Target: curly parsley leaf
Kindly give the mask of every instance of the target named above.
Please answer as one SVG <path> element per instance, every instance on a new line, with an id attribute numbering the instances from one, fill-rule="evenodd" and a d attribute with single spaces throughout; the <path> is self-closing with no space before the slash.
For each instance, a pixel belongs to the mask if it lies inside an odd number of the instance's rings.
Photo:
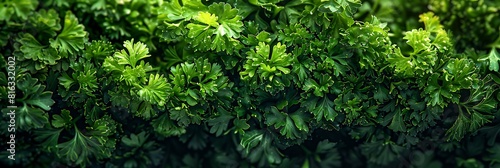
<path id="1" fill-rule="evenodd" d="M 42 45 L 33 35 L 27 33 L 23 34 L 22 34 L 18 41 L 21 45 L 20 50 L 23 54 L 21 58 L 19 58 L 20 60 L 29 59 L 35 61 L 37 61 L 36 66 L 44 67 L 48 65 L 55 65 L 61 59 L 61 55 L 57 54 L 53 54 L 52 50 L 56 51 L 55 50 L 46 46 Z M 37 68 L 37 70 L 41 69 L 42 68 Z"/>
<path id="2" fill-rule="evenodd" d="M 67 127 L 71 127 L 73 123 L 72 121 L 73 119 L 71 115 L 69 110 L 64 109 L 61 111 L 61 115 L 57 114 L 53 115 L 52 126 L 54 126 L 56 128 Z"/>
<path id="3" fill-rule="evenodd" d="M 78 23 L 78 19 L 76 17 L 71 11 L 67 11 L 65 15 L 64 24 L 63 30 L 59 33 L 55 39 L 50 39 L 50 44 L 52 48 L 58 49 L 58 51 L 64 53 L 75 54 L 79 52 L 84 49 L 84 45 L 87 40 L 87 33 L 84 29 L 83 25 Z"/>
<path id="4" fill-rule="evenodd" d="M 196 50 L 205 51 L 213 50 L 218 52 L 225 51 L 228 53 L 232 53 L 242 47 L 238 39 L 243 29 L 242 17 L 238 15 L 238 10 L 232 8 L 229 4 L 221 3 L 216 3 L 209 6 L 207 12 L 203 11 L 194 16 L 193 18 L 196 22 L 190 23 L 186 25 L 189 30 L 188 35 L 188 39 Z"/>
<path id="5" fill-rule="evenodd" d="M 252 78 L 258 73 L 260 80 L 266 80 L 273 81 L 273 78 L 288 74 L 292 71 L 290 69 L 296 59 L 291 55 L 286 53 L 286 46 L 279 43 L 272 47 L 264 42 L 259 42 L 259 46 L 256 46 L 255 50 L 251 50 L 247 52 L 247 60 L 244 65 L 245 71 L 239 73 L 245 81 Z"/>
<path id="6" fill-rule="evenodd" d="M 163 106 L 166 102 L 166 100 L 169 95 L 170 85 L 167 81 L 162 75 L 156 74 L 157 75 L 150 74 L 150 76 L 148 80 L 148 85 L 145 86 L 141 88 L 138 92 L 139 97 L 143 98 L 142 99 L 151 103 L 158 104 L 159 106 Z"/>

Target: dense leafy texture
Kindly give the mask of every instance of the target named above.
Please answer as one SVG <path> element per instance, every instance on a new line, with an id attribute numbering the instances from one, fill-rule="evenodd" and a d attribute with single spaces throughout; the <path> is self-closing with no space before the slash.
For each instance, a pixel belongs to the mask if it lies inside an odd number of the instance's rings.
<path id="1" fill-rule="evenodd" d="M 6 129 L 15 120 L 16 160 L 9 159 L 10 151 L 1 150 L 1 165 L 27 167 L 291 167 L 500 167 L 500 78 L 499 69 L 500 27 L 499 0 L 464 1 L 432 0 L 413 1 L 399 0 L 107 0 L 2 0 L 0 4 L 0 68 L 7 70 L 0 73 L 0 98 L 3 118 L 7 121 L 15 109 L 15 119 L 0 123 Z M 12 132 L 2 128 L 0 134 L 7 139 Z"/>

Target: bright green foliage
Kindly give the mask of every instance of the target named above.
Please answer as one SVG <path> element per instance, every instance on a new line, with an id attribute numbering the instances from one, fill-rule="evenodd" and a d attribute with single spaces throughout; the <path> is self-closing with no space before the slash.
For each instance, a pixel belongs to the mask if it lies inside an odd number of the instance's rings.
<path id="1" fill-rule="evenodd" d="M 217 3 L 209 6 L 207 12 L 199 12 L 193 16 L 193 22 L 186 25 L 189 30 L 187 34 L 187 41 L 192 43 L 193 47 L 195 47 L 195 51 L 204 51 L 213 50 L 218 52 L 225 51 L 228 53 L 232 53 L 235 49 L 239 49 L 241 45 L 237 39 L 239 39 L 243 24 L 237 10 L 232 8 L 229 4 Z"/>
<path id="2" fill-rule="evenodd" d="M 80 24 L 78 24 L 78 21 L 74 14 L 69 11 L 64 14 L 66 15 L 65 16 L 64 23 L 62 31 L 58 34 L 55 40 L 50 40 L 51 47 L 56 48 L 57 48 L 59 52 L 71 54 L 73 54 L 80 51 L 84 48 L 84 44 L 86 41 L 85 37 L 87 36 L 87 32 L 84 31 L 84 26 Z"/>
<path id="3" fill-rule="evenodd" d="M 194 16 L 198 15 L 198 12 L 209 10 L 200 0 L 183 0 L 181 1 L 175 0 L 164 3 L 161 7 L 162 10 L 158 10 L 158 21 L 161 22 L 163 28 L 162 33 L 162 38 L 167 41 L 178 41 L 184 39 L 183 35 L 187 34 L 186 26 L 189 22 Z"/>
<path id="4" fill-rule="evenodd" d="M 29 13 L 35 10 L 38 5 L 38 1 L 34 0 L 5 0 L 7 1 L 2 1 L 0 4 L 2 7 L 0 10 L 0 21 L 10 21 L 12 17 L 18 17 L 24 20 L 28 18 Z"/>
<path id="5" fill-rule="evenodd" d="M 92 64 L 87 66 L 85 66 L 85 64 L 81 58 L 78 62 L 73 62 L 70 64 L 70 68 L 75 71 L 74 72 L 71 77 L 65 72 L 63 72 L 61 77 L 58 78 L 60 84 L 65 87 L 66 91 L 67 91 L 74 85 L 78 85 L 78 89 L 75 93 L 83 93 L 87 95 L 92 97 L 93 96 L 93 92 L 98 88 L 97 84 L 96 71 L 93 65 Z"/>
<path id="6" fill-rule="evenodd" d="M 169 85 L 164 77 L 157 74 L 156 75 L 150 74 L 150 77 L 148 81 L 148 85 L 145 86 L 138 91 L 138 93 L 139 97 L 140 97 L 146 101 L 153 103 L 158 103 L 161 107 L 164 104 L 168 95 L 167 91 L 171 88 L 168 87 L 171 85 Z"/>
<path id="7" fill-rule="evenodd" d="M 180 125 L 186 126 L 190 123 L 198 123 L 202 120 L 202 116 L 206 115 L 208 111 L 203 110 L 208 105 L 208 101 L 214 101 L 226 99 L 231 99 L 232 93 L 227 90 L 233 85 L 229 82 L 227 77 L 222 75 L 221 68 L 218 64 L 210 64 L 207 59 L 198 59 L 193 63 L 183 63 L 171 68 L 172 74 L 168 76 L 172 82 L 173 101 L 169 103 L 170 115 L 171 118 L 178 121 Z"/>
<path id="8" fill-rule="evenodd" d="M 123 46 L 127 49 L 115 52 L 113 56 L 108 56 L 104 61 L 103 66 L 106 71 L 113 74 L 116 77 L 114 82 L 122 83 L 128 87 L 121 88 L 124 90 L 118 90 L 116 95 L 113 95 L 114 98 L 123 100 L 122 94 L 129 94 L 133 95 L 129 99 L 119 105 L 123 106 L 129 106 L 136 116 L 139 116 L 148 119 L 157 115 L 157 111 L 152 107 L 155 105 L 164 106 L 166 102 L 166 98 L 170 93 L 170 85 L 163 75 L 149 73 L 153 70 L 149 63 L 145 63 L 143 59 L 150 57 L 149 50 L 146 45 L 140 42 L 134 43 L 132 39 L 131 41 L 126 41 Z"/>
<path id="9" fill-rule="evenodd" d="M 2 0 L 0 4 L 0 68 L 0 94 L 2 113 L 7 122 L 1 122 L 0 134 L 8 139 L 15 134 L 15 161 L 10 150 L 0 151 L 0 165 L 7 167 L 142 167 L 255 167 L 286 168 L 304 167 L 498 167 L 500 136 L 500 76 L 499 71 L 500 25 L 499 2 L 494 0 L 462 1 L 432 0 L 416 1 L 390 0 L 106 0 Z"/>
<path id="10" fill-rule="evenodd" d="M 114 49 L 113 45 L 108 41 L 99 40 L 95 40 L 88 44 L 84 54 L 84 57 L 90 60 L 91 59 L 95 59 L 102 60 L 111 55 L 115 52 Z"/>
<path id="11" fill-rule="evenodd" d="M 488 67 L 490 71 L 494 71 L 498 72 L 499 71 L 499 67 L 500 55 L 495 47 L 491 49 L 490 53 L 480 60 L 488 61 L 489 65 L 489 67 Z"/>
<path id="12" fill-rule="evenodd" d="M 475 75 L 475 68 L 474 63 L 467 59 L 451 59 L 444 69 L 444 73 L 442 77 L 437 74 L 430 75 L 427 85 L 425 89 L 425 93 L 429 95 L 428 101 L 428 105 L 436 106 L 437 105 L 443 107 L 449 102 L 454 103 L 458 103 L 460 96 L 459 90 L 464 89 L 471 89 L 477 86 L 478 78 L 476 73 Z"/>
<path id="13" fill-rule="evenodd" d="M 120 52 L 116 52 L 113 57 L 108 57 L 107 59 L 111 63 L 107 63 L 107 64 L 111 64 L 113 65 L 108 65 L 110 70 L 122 70 L 125 68 L 121 67 L 111 67 L 116 64 L 121 65 L 128 65 L 132 67 L 130 68 L 134 68 L 138 65 L 143 64 L 143 62 L 139 62 L 140 60 L 145 58 L 150 57 L 148 48 L 142 43 L 140 42 L 134 43 L 132 39 L 131 41 L 126 41 L 123 46 L 128 50 L 121 50 Z"/>
<path id="14" fill-rule="evenodd" d="M 377 18 L 373 17 L 373 20 L 370 22 L 365 22 L 364 25 L 361 25 L 347 29 L 345 34 L 348 44 L 352 46 L 358 50 L 361 57 L 360 64 L 361 67 L 373 68 L 382 67 L 385 60 L 386 55 L 391 53 L 392 48 L 388 33 L 388 29 L 386 28 L 386 24 L 380 22 Z"/>
<path id="15" fill-rule="evenodd" d="M 146 73 L 152 70 L 152 67 L 148 63 L 144 63 L 142 59 L 146 58 L 150 56 L 148 50 L 144 44 L 140 42 L 134 44 L 132 39 L 132 41 L 125 41 L 124 46 L 127 50 L 123 50 L 114 53 L 113 57 L 109 56 L 104 60 L 103 66 L 108 72 L 112 72 L 119 76 L 120 81 L 124 81 L 128 85 L 136 86 L 139 84 L 144 84 L 147 80 Z"/>
<path id="16" fill-rule="evenodd" d="M 58 31 L 62 28 L 61 27 L 59 15 L 55 10 L 51 9 L 49 10 L 40 10 L 38 14 L 37 12 L 34 17 L 29 18 L 32 23 L 34 28 L 41 30 L 43 30 L 43 32 L 35 32 L 41 34 L 43 33 L 47 35 L 52 38 L 56 36 Z"/>
<path id="17" fill-rule="evenodd" d="M 315 31 L 318 31 L 322 29 L 326 29 L 331 27 L 346 28 L 354 23 L 352 16 L 360 5 L 360 1 L 356 0 L 326 0 L 322 1 L 312 0 L 295 0 L 286 4 L 284 8 L 281 13 L 281 18 L 285 18 L 292 24 L 300 22 L 309 27 Z"/>
<path id="18" fill-rule="evenodd" d="M 447 58 L 446 51 L 451 49 L 452 45 L 446 32 L 440 24 L 438 18 L 431 13 L 427 13 L 420 15 L 420 22 L 423 22 L 425 26 L 425 30 L 423 29 L 413 30 L 405 33 L 404 38 L 407 42 L 407 44 L 413 48 L 413 51 L 406 57 L 399 48 L 395 48 L 395 53 L 390 55 L 387 61 L 393 65 L 397 73 L 409 77 L 426 75 L 435 71 L 434 67 L 439 64 L 439 59 Z"/>
<path id="19" fill-rule="evenodd" d="M 18 49 L 23 53 L 23 56 L 19 59 L 22 60 L 27 59 L 31 60 L 36 61 L 34 69 L 39 70 L 44 68 L 48 65 L 54 65 L 58 62 L 57 61 L 61 59 L 61 56 L 56 53 L 54 48 L 48 48 L 39 42 L 30 34 L 23 34 L 19 40 L 20 45 L 22 46 Z"/>
<path id="20" fill-rule="evenodd" d="M 259 42 L 259 45 L 255 47 L 255 50 L 251 50 L 247 52 L 247 60 L 243 66 L 245 69 L 245 71 L 239 72 L 243 80 L 247 80 L 253 84 L 267 84 L 266 87 L 276 87 L 280 88 L 287 85 L 286 83 L 289 83 L 286 78 L 281 78 L 281 76 L 284 76 L 290 73 L 290 69 L 294 62 L 297 62 L 292 55 L 286 53 L 286 47 L 280 43 L 276 44 L 272 48 L 267 44 L 263 42 Z"/>

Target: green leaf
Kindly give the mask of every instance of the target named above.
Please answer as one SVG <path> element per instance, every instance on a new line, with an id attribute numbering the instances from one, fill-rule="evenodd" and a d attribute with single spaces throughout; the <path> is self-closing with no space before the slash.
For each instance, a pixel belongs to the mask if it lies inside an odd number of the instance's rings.
<path id="1" fill-rule="evenodd" d="M 67 92 L 75 82 L 65 71 L 63 74 L 62 72 L 62 76 L 58 77 L 59 83 L 61 85 L 66 89 Z"/>
<path id="2" fill-rule="evenodd" d="M 363 155 L 370 159 L 367 161 L 372 164 L 376 164 L 378 165 L 385 166 L 389 165 L 392 161 L 394 161 L 399 158 L 404 150 L 404 148 L 398 145 L 393 142 L 391 142 L 375 141 L 377 142 L 365 143 L 361 146 L 361 148 Z"/>
<path id="3" fill-rule="evenodd" d="M 290 139 L 294 139 L 300 136 L 300 135 L 297 130 L 295 124 L 291 118 L 290 117 L 286 117 L 285 124 L 285 126 L 281 129 L 280 133 L 283 135 L 285 135 L 285 137 Z"/>
<path id="4" fill-rule="evenodd" d="M 291 65 L 297 60 L 291 55 L 286 53 L 286 46 L 278 42 L 272 49 L 271 52 L 271 47 L 263 42 L 259 42 L 259 45 L 255 47 L 255 49 L 248 52 L 247 60 L 244 66 L 245 70 L 240 73 L 241 77 L 245 80 L 251 79 L 255 73 L 259 74 L 260 79 L 264 80 L 273 81 L 274 76 L 280 76 L 291 73 Z"/>
<path id="5" fill-rule="evenodd" d="M 44 33 L 48 35 L 52 38 L 53 37 L 57 35 L 56 31 L 57 33 L 61 28 L 59 15 L 56 10 L 52 9 L 47 10 L 43 9 L 41 9 L 37 13 L 36 12 L 34 17 L 29 18 L 32 23 L 33 23 L 37 30 L 42 31 L 39 33 Z"/>
<path id="6" fill-rule="evenodd" d="M 7 1 L 3 1 L 2 7 L 0 10 L 0 21 L 9 21 L 12 15 L 15 13 L 17 17 L 21 18 L 24 20 L 28 19 L 29 14 L 35 10 L 38 5 L 39 2 L 35 0 L 9 0 Z"/>
<path id="7" fill-rule="evenodd" d="M 184 36 L 188 31 L 186 25 L 192 20 L 194 16 L 198 15 L 199 12 L 207 11 L 209 9 L 199 0 L 176 0 L 172 1 L 169 1 L 165 3 L 158 8 L 158 20 L 160 24 L 159 27 L 162 32 L 162 39 L 168 41 L 175 41 L 184 40 Z"/>
<path id="8" fill-rule="evenodd" d="M 473 87 L 478 85 L 478 74 L 476 74 L 476 67 L 472 60 L 468 59 L 451 59 L 448 63 L 444 69 L 445 71 L 444 80 L 445 80 L 443 85 L 451 92 L 457 92 L 461 89 L 472 89 Z"/>
<path id="9" fill-rule="evenodd" d="M 425 13 L 420 15 L 420 21 L 425 23 L 425 29 L 414 29 L 404 33 L 403 39 L 407 40 L 407 44 L 413 49 L 407 56 L 403 55 L 400 48 L 396 47 L 394 50 L 394 54 L 389 54 L 387 60 L 395 69 L 397 74 L 408 77 L 417 76 L 422 76 L 427 74 L 431 74 L 434 70 L 434 66 L 438 63 L 438 59 L 442 59 L 449 58 L 447 51 L 451 50 L 453 45 L 442 25 L 440 25 L 439 20 L 433 13 Z"/>
<path id="10" fill-rule="evenodd" d="M 341 166 L 341 159 L 342 159 L 339 152 L 336 147 L 338 143 L 329 142 L 326 138 L 325 140 L 319 141 L 317 144 L 316 149 L 314 155 L 314 159 L 310 159 L 313 160 L 321 167 L 337 167 Z"/>
<path id="11" fill-rule="evenodd" d="M 395 112 L 394 116 L 393 116 L 391 124 L 388 127 L 388 128 L 394 130 L 392 131 L 401 132 L 406 132 L 406 126 L 403 119 L 403 113 L 405 113 L 401 110 L 397 110 L 399 111 Z M 406 111 L 406 109 L 403 110 Z"/>
<path id="12" fill-rule="evenodd" d="M 74 138 L 70 140 L 59 144 L 57 146 L 59 149 L 58 156 L 63 158 L 69 163 L 73 163 L 79 165 L 84 165 L 89 163 L 89 157 L 96 156 L 101 154 L 98 149 L 102 147 L 100 143 L 94 138 L 86 136 L 82 133 L 75 127 L 75 133 Z"/>
<path id="13" fill-rule="evenodd" d="M 229 112 L 224 109 L 220 107 L 219 107 L 217 111 L 219 112 L 217 116 L 214 118 L 210 119 L 207 121 L 209 126 L 211 126 L 210 131 L 210 133 L 214 134 L 214 132 L 216 136 L 218 136 L 222 135 L 225 130 L 226 132 L 230 120 L 234 118 Z"/>
<path id="14" fill-rule="evenodd" d="M 171 120 L 167 114 L 164 114 L 159 117 L 155 119 L 152 120 L 151 123 L 154 129 L 157 133 L 166 137 L 174 136 L 178 136 L 186 133 L 186 129 L 183 127 L 181 127 L 176 124 Z"/>
<path id="15" fill-rule="evenodd" d="M 28 33 L 23 33 L 25 34 L 22 34 L 20 39 L 18 40 L 21 44 L 20 51 L 24 53 L 24 57 L 30 59 L 37 60 L 43 58 L 43 52 L 42 50 L 47 47 L 45 46 L 44 46 L 36 39 L 32 35 Z"/>
<path id="16" fill-rule="evenodd" d="M 56 128 L 67 127 L 71 127 L 73 123 L 72 121 L 72 117 L 69 110 L 64 109 L 61 111 L 61 115 L 55 114 L 54 116 L 53 114 L 52 126 L 54 126 Z"/>
<path id="17" fill-rule="evenodd" d="M 132 66 L 132 68 L 136 67 L 138 61 L 145 58 L 150 57 L 149 52 L 149 50 L 146 45 L 141 42 L 136 42 L 135 44 L 133 39 L 125 41 L 123 46 L 127 49 L 126 50 L 122 50 L 119 52 L 115 52 L 114 56 L 118 63 L 118 64 L 123 65 L 128 65 Z"/>
<path id="18" fill-rule="evenodd" d="M 222 74 L 220 65 L 215 63 L 211 63 L 206 59 L 199 58 L 199 59 L 194 60 L 194 63 L 185 62 L 171 68 L 172 73 L 168 76 L 172 82 L 173 86 L 172 90 L 175 95 L 182 101 L 184 101 L 190 105 L 190 106 L 194 106 L 200 103 L 204 104 L 203 100 L 211 99 L 215 96 L 220 99 L 225 99 L 231 96 L 232 93 L 225 89 L 229 89 L 232 85 L 228 78 Z"/>
<path id="19" fill-rule="evenodd" d="M 215 3 L 207 7 L 208 11 L 199 12 L 192 18 L 200 23 L 193 22 L 186 25 L 189 30 L 188 39 L 196 50 L 204 51 L 213 50 L 219 52 L 226 51 L 226 53 L 233 53 L 241 48 L 241 44 L 237 39 L 239 38 L 242 31 L 243 23 L 241 22 L 242 18 L 238 13 L 238 10 L 232 8 L 231 5 L 223 3 Z"/>
<path id="20" fill-rule="evenodd" d="M 479 60 L 484 61 L 489 61 L 489 69 L 490 71 L 494 71 L 498 72 L 499 71 L 499 67 L 500 55 L 496 49 L 497 48 L 492 48 L 489 54 Z"/>
<path id="21" fill-rule="evenodd" d="M 429 48 L 430 48 L 431 44 L 430 35 L 430 33 L 431 32 L 420 29 L 418 30 L 413 30 L 409 32 L 406 32 L 405 35 L 404 39 L 406 39 L 408 44 L 413 48 L 413 52 L 416 53 L 423 51 Z"/>
<path id="22" fill-rule="evenodd" d="M 247 122 L 246 120 L 240 119 L 234 119 L 233 121 L 234 127 L 234 131 L 235 129 L 234 133 L 244 134 L 246 130 L 250 128 L 250 126 Z"/>
<path id="23" fill-rule="evenodd" d="M 386 55 L 392 54 L 391 40 L 389 38 L 389 33 L 387 28 L 385 27 L 386 25 L 380 22 L 376 17 L 372 17 L 372 21 L 363 23 L 358 26 L 353 26 L 346 30 L 346 33 L 343 35 L 348 44 L 354 48 L 358 49 L 361 59 L 359 63 L 361 67 L 368 68 L 373 68 L 378 69 L 379 67 L 384 65 Z"/>
<path id="24" fill-rule="evenodd" d="M 37 136 L 34 139 L 39 142 L 41 142 L 39 145 L 51 152 L 55 151 L 57 149 L 56 147 L 58 143 L 58 139 L 59 139 L 61 132 L 65 129 L 39 129 L 41 130 L 36 130 L 34 131 Z"/>
<path id="25" fill-rule="evenodd" d="M 216 27 L 219 25 L 218 21 L 217 23 L 218 17 L 213 14 L 206 12 L 199 12 L 198 15 L 194 16 L 194 18 L 193 19 L 202 23 L 206 24 L 210 26 Z"/>
<path id="26" fill-rule="evenodd" d="M 96 59 L 100 61 L 111 55 L 115 52 L 115 49 L 111 42 L 102 40 L 92 40 L 92 41 L 89 45 L 88 43 L 84 53 L 84 57 L 90 60 L 92 59 Z"/>
<path id="27" fill-rule="evenodd" d="M 261 142 L 264 137 L 264 135 L 257 131 L 252 131 L 244 134 L 241 140 L 240 145 L 244 148 L 248 154 L 250 150 L 251 149 L 255 147 Z"/>
<path id="28" fill-rule="evenodd" d="M 87 64 L 82 71 L 76 72 L 76 80 L 78 81 L 79 85 L 78 93 L 83 92 L 90 96 L 94 97 L 93 92 L 97 90 L 98 88 L 97 78 L 96 76 L 97 70 L 91 65 L 93 64 Z"/>
<path id="29" fill-rule="evenodd" d="M 309 99 L 305 102 L 304 101 L 303 106 L 307 108 L 309 112 L 311 112 L 315 117 L 318 122 L 322 120 L 323 118 L 328 121 L 334 121 L 338 114 L 333 108 L 334 104 L 329 98 L 325 96 L 326 97 L 321 98 L 317 97 L 313 97 Z"/>
<path id="30" fill-rule="evenodd" d="M 445 87 L 447 86 L 443 86 L 439 84 L 442 79 L 441 80 L 439 74 L 434 74 L 429 77 L 426 88 L 424 89 L 424 93 L 428 94 L 429 96 L 425 98 L 428 102 L 427 105 L 438 106 L 439 106 L 443 108 L 449 103 L 444 99 L 447 98 L 452 99 L 453 95 L 448 88 Z M 455 97 L 455 99 L 457 98 L 459 97 Z"/>
<path id="31" fill-rule="evenodd" d="M 153 104 L 147 101 L 138 101 L 136 100 L 130 104 L 130 110 L 134 115 L 145 119 L 149 119 L 153 117 L 157 116 L 158 112 L 154 109 Z"/>
<path id="32" fill-rule="evenodd" d="M 304 131 L 306 134 L 309 130 L 309 128 L 304 120 L 308 118 L 301 112 L 296 112 L 292 114 L 289 115 L 285 113 L 281 112 L 274 106 L 270 107 L 270 111 L 265 114 L 266 120 L 266 124 L 269 126 L 274 126 L 274 128 L 280 130 L 281 135 L 282 135 L 289 139 L 295 139 L 301 137 L 301 133 L 303 133 L 299 131 Z"/>
<path id="33" fill-rule="evenodd" d="M 168 84 L 166 78 L 163 77 L 163 75 L 155 74 L 157 75 L 150 74 L 149 80 L 148 81 L 148 85 L 147 85 L 143 87 L 138 91 L 138 96 L 139 94 L 140 98 L 153 104 L 159 104 L 157 105 L 162 106 L 166 103 L 166 99 L 167 99 L 169 95 L 169 91 L 171 87 L 169 83 Z"/>
<path id="34" fill-rule="evenodd" d="M 491 89 L 489 85 L 485 85 L 476 89 L 472 89 L 469 98 L 465 101 L 460 103 L 458 107 L 458 116 L 452 127 L 447 130 L 446 134 L 449 140 L 455 140 L 459 141 L 468 133 L 474 132 L 476 131 L 486 124 L 491 122 L 494 117 L 492 113 L 496 111 L 498 103 L 492 96 L 497 89 Z"/>
<path id="35" fill-rule="evenodd" d="M 137 135 L 133 133 L 128 136 L 124 136 L 121 140 L 124 144 L 130 147 L 139 147 L 143 145 L 145 143 L 149 136 L 146 132 L 142 131 L 141 133 L 137 134 Z"/>
<path id="36" fill-rule="evenodd" d="M 64 53 L 75 54 L 84 49 L 84 44 L 86 41 L 87 32 L 85 30 L 84 32 L 84 27 L 82 24 L 78 24 L 78 20 L 75 16 L 71 11 L 67 11 L 66 14 L 64 21 L 64 27 L 62 31 L 56 38 L 55 40 L 51 39 L 50 38 L 50 43 L 51 47 L 57 49 L 61 52 Z"/>
<path id="37" fill-rule="evenodd" d="M 279 128 L 285 125 L 285 120 L 287 117 L 288 116 L 284 113 L 279 111 L 276 107 L 272 106 L 269 111 L 265 114 L 266 120 L 266 124 L 270 126 L 274 125 L 274 128 L 278 129 Z"/>
<path id="38" fill-rule="evenodd" d="M 114 136 L 117 131 L 118 125 L 116 121 L 112 119 L 110 115 L 105 115 L 100 118 L 95 120 L 94 121 L 91 127 L 87 127 L 88 131 L 89 129 L 89 134 L 99 139 L 101 144 L 105 144 L 109 139 L 108 136 Z"/>
<path id="39" fill-rule="evenodd" d="M 208 8 L 200 1 L 202 0 L 176 0 L 174 1 L 170 1 L 162 6 L 162 10 L 159 11 L 159 18 L 162 19 L 166 20 L 168 22 L 173 22 L 181 20 L 189 20 L 194 16 L 200 11 L 204 11 Z"/>
<path id="40" fill-rule="evenodd" d="M 308 121 L 304 119 L 308 119 L 307 118 L 303 112 L 300 112 L 298 111 L 290 115 L 290 117 L 293 121 L 295 125 L 295 126 L 298 130 L 306 132 L 306 133 L 309 132 L 309 126 L 307 125 Z"/>
<path id="41" fill-rule="evenodd" d="M 281 154 L 277 148 L 273 144 L 273 140 L 263 132 L 259 130 L 254 130 L 246 133 L 241 137 L 240 145 L 244 148 L 244 157 L 248 157 L 250 161 L 254 163 L 256 162 L 273 164 L 277 164 L 281 163 L 282 159 Z"/>
<path id="42" fill-rule="evenodd" d="M 44 110 L 50 110 L 52 105 L 56 102 L 55 101 L 51 99 L 52 93 L 53 92 L 46 91 L 44 92 L 40 91 L 44 88 L 40 88 L 40 89 L 37 95 L 32 96 L 30 99 L 25 100 L 26 103 L 31 105 L 35 105 L 43 109 Z"/>
<path id="43" fill-rule="evenodd" d="M 12 117 L 12 116 L 8 114 L 15 114 L 16 123 L 16 129 L 23 130 L 29 130 L 33 128 L 42 128 L 47 124 L 49 124 L 48 117 L 49 119 L 48 114 L 44 111 L 38 108 L 33 108 L 27 105 L 23 105 L 22 107 L 18 107 L 17 109 L 3 108 L 2 111 L 6 117 Z M 10 112 L 15 111 L 15 113 Z"/>
<path id="44" fill-rule="evenodd" d="M 500 133 L 500 124 L 495 125 L 497 126 L 486 126 L 479 129 L 478 132 L 479 132 L 485 135 L 485 137 L 489 137 L 487 143 L 489 146 L 493 146 L 494 145 L 497 138 Z"/>
<path id="45" fill-rule="evenodd" d="M 24 97 L 23 103 L 25 103 L 33 106 L 37 106 L 47 111 L 51 109 L 51 107 L 55 102 L 55 101 L 51 99 L 52 95 L 52 92 L 48 91 L 43 91 L 45 90 L 45 86 L 37 83 L 38 79 L 27 76 L 17 84 L 18 89 L 22 91 L 25 96 Z"/>
<path id="46" fill-rule="evenodd" d="M 413 63 L 413 59 L 411 57 L 407 57 L 402 54 L 400 48 L 395 48 L 393 54 L 388 54 L 387 61 L 395 68 L 395 72 L 398 74 L 401 74 L 405 76 L 414 76 L 415 74 L 415 70 L 413 70 L 415 67 L 415 63 Z"/>
<path id="47" fill-rule="evenodd" d="M 435 16 L 433 12 L 428 12 L 420 15 L 419 16 L 420 20 L 419 21 L 424 23 L 426 31 L 428 31 L 434 34 L 433 41 L 433 46 L 434 46 L 441 52 L 443 52 L 447 50 L 451 50 L 453 46 L 451 41 L 443 25 L 440 24 L 440 22 L 439 17 Z"/>
<path id="48" fill-rule="evenodd" d="M 203 118 L 199 115 L 206 110 L 198 108 L 193 108 L 189 109 L 185 107 L 188 105 L 183 104 L 185 105 L 180 105 L 184 107 L 177 107 L 171 110 L 170 113 L 170 118 L 174 120 L 178 121 L 178 124 L 183 127 L 187 127 L 189 124 L 193 123 L 200 124 L 200 123 Z"/>
<path id="49" fill-rule="evenodd" d="M 389 99 L 389 90 L 385 87 L 381 85 L 380 85 L 375 88 L 377 88 L 374 93 L 373 98 L 379 102 L 382 102 Z"/>

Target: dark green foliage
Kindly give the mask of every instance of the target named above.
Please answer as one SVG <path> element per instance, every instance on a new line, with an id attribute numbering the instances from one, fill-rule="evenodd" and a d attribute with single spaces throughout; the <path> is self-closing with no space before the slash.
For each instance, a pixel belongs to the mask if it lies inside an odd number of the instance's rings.
<path id="1" fill-rule="evenodd" d="M 16 106 L 16 160 L 10 160 L 8 150 L 0 151 L 1 165 L 31 167 L 285 167 L 500 167 L 500 80 L 499 67 L 500 29 L 499 2 L 492 0 L 466 1 L 429 0 L 418 1 L 384 0 L 197 0 L 5 0 L 0 2 L 0 68 L 7 70 L 0 73 L 0 96 L 3 119 L 9 120 L 9 90 L 15 90 L 16 97 L 12 101 Z M 2 123 L 1 137 L 9 137 L 8 122 Z M 11 57 L 15 58 L 15 73 L 8 70 Z M 10 84 L 14 76 L 16 87 Z"/>

